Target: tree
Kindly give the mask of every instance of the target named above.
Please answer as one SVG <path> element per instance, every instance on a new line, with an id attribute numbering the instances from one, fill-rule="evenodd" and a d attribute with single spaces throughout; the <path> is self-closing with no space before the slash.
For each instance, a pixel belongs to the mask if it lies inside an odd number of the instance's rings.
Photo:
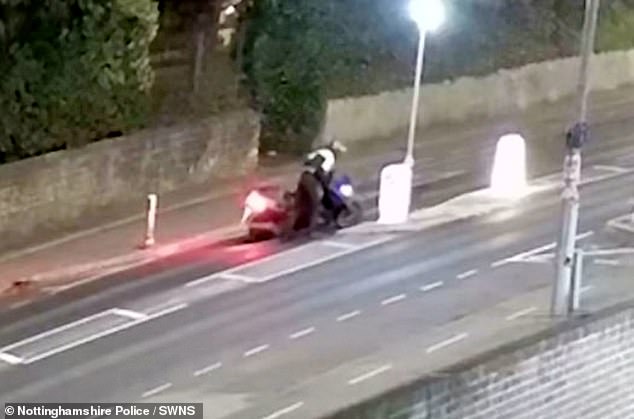
<path id="1" fill-rule="evenodd" d="M 0 67 L 0 162 L 40 154 L 48 151 L 81 145 L 104 137 L 113 132 L 120 132 L 143 124 L 149 91 L 153 81 L 153 73 L 149 61 L 149 46 L 156 33 L 158 13 L 154 0 L 0 0 L 0 51 L 4 52 Z"/>

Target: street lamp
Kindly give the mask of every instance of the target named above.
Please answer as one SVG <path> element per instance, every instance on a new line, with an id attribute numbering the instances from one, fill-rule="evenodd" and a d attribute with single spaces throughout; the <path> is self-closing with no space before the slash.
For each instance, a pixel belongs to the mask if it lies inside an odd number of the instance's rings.
<path id="1" fill-rule="evenodd" d="M 419 40 L 415 79 L 406 156 L 403 163 L 388 165 L 382 169 L 381 176 L 378 207 L 379 207 L 379 224 L 399 224 L 408 221 L 412 192 L 414 157 L 414 144 L 420 92 L 420 88 L 423 71 L 423 63 L 426 33 L 438 28 L 442 23 L 445 17 L 445 11 L 441 0 L 410 0 L 409 10 L 411 17 L 417 24 L 419 31 Z"/>
<path id="2" fill-rule="evenodd" d="M 426 36 L 427 32 L 436 30 L 445 21 L 445 9 L 442 0 L 411 0 L 409 6 L 410 15 L 417 25 L 419 32 L 419 39 L 413 97 L 408 137 L 407 150 L 405 159 L 405 163 L 411 167 L 414 165 L 414 147 L 416 124 L 418 113 L 420 91 L 420 87 L 422 80 L 424 56 Z"/>

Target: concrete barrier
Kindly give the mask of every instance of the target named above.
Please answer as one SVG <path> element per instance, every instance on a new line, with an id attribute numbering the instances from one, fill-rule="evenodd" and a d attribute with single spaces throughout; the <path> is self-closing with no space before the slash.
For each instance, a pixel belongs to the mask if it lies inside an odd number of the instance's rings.
<path id="1" fill-rule="evenodd" d="M 518 341 L 436 373 L 431 377 L 424 377 L 328 416 L 327 419 L 388 419 L 430 418 L 439 419 L 502 418 L 555 418 L 560 419 L 631 418 L 634 411 L 634 300 L 585 318 L 581 318 Z"/>
<path id="2" fill-rule="evenodd" d="M 420 126 L 508 114 L 522 111 L 533 105 L 546 102 L 554 102 L 575 93 L 579 63 L 579 58 L 568 58 L 532 64 L 513 69 L 504 69 L 484 77 L 465 77 L 446 83 L 425 85 L 421 92 L 422 105 L 418 117 Z M 343 141 L 352 142 L 381 137 L 387 137 L 402 131 L 407 125 L 411 105 L 412 89 L 403 89 L 370 96 L 337 99 L 329 101 L 324 131 Z M 592 86 L 595 91 L 609 90 L 634 83 L 634 50 L 596 54 L 592 62 Z"/>

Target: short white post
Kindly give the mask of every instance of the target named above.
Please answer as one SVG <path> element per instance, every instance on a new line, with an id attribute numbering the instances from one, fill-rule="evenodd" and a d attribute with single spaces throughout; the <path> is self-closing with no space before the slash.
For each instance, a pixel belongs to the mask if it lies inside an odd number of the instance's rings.
<path id="1" fill-rule="evenodd" d="M 145 240 L 144 238 L 143 247 L 148 248 L 155 244 L 155 231 L 156 223 L 157 207 L 157 203 L 158 199 L 156 194 L 149 194 L 147 198 L 147 210 Z"/>
<path id="2" fill-rule="evenodd" d="M 398 164 L 391 164 L 383 168 L 380 175 L 380 186 L 378 204 L 379 213 L 378 224 L 400 224 L 408 222 L 411 201 L 413 177 L 413 171 L 411 165 L 404 163 Z"/>
<path id="3" fill-rule="evenodd" d="M 526 158 L 526 147 L 524 138 L 521 135 L 513 133 L 502 136 L 499 140 L 497 144 L 491 176 L 491 182 L 490 189 L 496 196 L 510 198 L 518 198 L 524 195 L 527 189 Z"/>

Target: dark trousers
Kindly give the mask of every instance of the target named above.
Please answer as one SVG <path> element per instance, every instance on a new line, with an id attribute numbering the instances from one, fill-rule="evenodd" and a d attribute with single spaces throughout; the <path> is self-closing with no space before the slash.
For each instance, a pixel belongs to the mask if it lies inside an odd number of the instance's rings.
<path id="1" fill-rule="evenodd" d="M 296 195 L 296 217 L 294 227 L 294 231 L 306 230 L 313 231 L 317 225 L 319 220 L 319 212 L 323 195 L 323 191 L 321 183 L 317 177 L 312 172 L 304 171 L 301 175 L 297 186 Z"/>

